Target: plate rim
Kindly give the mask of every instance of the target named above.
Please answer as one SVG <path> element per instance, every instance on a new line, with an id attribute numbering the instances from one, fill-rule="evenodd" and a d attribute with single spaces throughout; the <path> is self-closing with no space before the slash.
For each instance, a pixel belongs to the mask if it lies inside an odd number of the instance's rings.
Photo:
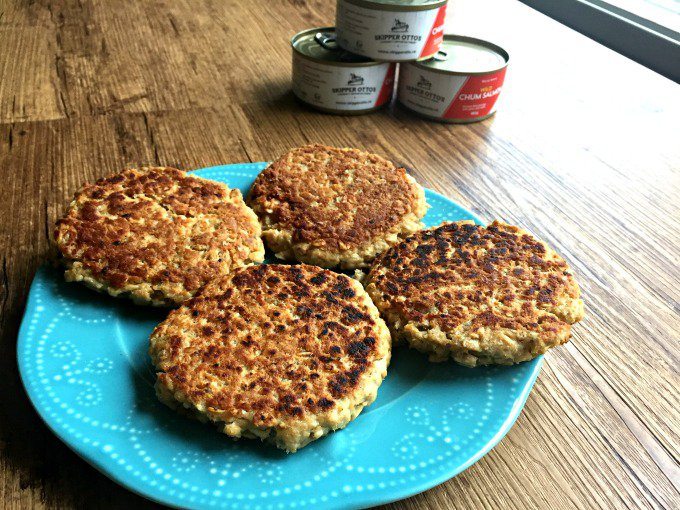
<path id="1" fill-rule="evenodd" d="M 36 296 L 33 288 L 37 274 L 50 266 L 49 261 L 44 261 L 34 273 L 29 289 L 28 296 L 19 327 L 16 346 L 17 352 L 16 359 L 21 383 L 31 405 L 48 429 L 73 452 L 102 474 L 125 489 L 148 500 L 174 508 L 199 508 L 189 505 L 181 504 L 165 493 L 152 492 L 150 487 L 132 477 L 126 477 L 125 471 L 115 472 L 110 469 L 95 455 L 88 453 L 82 444 L 72 439 L 69 433 L 60 430 L 49 421 L 48 413 L 44 410 L 26 370 L 26 362 L 24 358 L 24 344 L 26 343 L 29 312 L 34 313 Z M 540 373 L 545 358 L 540 355 L 526 376 L 527 382 L 515 399 L 513 407 L 495 435 L 466 462 L 450 471 L 446 471 L 437 476 L 399 488 L 395 488 L 393 498 L 387 498 L 377 495 L 372 497 L 369 492 L 359 496 L 354 492 L 352 500 L 340 506 L 331 504 L 322 508 L 360 509 L 391 503 L 411 497 L 433 488 L 458 475 L 476 463 L 493 449 L 507 434 L 516 422 L 522 411 Z M 226 170 L 230 167 L 241 166 L 262 168 L 269 162 L 245 162 L 210 166 L 190 171 Z M 485 224 L 478 215 L 442 194 L 428 188 L 423 188 L 428 192 L 448 202 L 452 202 L 474 218 L 478 224 Z M 243 508 L 247 508 L 253 504 L 243 501 Z"/>

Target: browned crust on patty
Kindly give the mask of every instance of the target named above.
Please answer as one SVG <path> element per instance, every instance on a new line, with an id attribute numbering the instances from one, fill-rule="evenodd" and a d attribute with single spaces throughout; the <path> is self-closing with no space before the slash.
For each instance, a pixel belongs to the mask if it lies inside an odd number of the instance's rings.
<path id="1" fill-rule="evenodd" d="M 404 233 L 408 234 L 420 228 L 419 221 L 427 210 L 422 188 L 401 168 L 377 155 L 351 148 L 337 148 L 316 144 L 293 149 L 268 166 L 256 179 L 247 198 L 249 204 L 258 215 L 263 225 L 265 239 L 275 252 L 285 252 L 289 245 L 302 248 L 282 256 L 328 267 L 339 265 L 347 268 L 360 267 L 396 241 Z M 285 243 L 280 240 L 280 232 L 285 232 Z M 379 249 L 369 249 L 374 243 Z"/>
<path id="2" fill-rule="evenodd" d="M 206 286 L 199 294 L 169 316 L 152 334 L 150 354 L 158 370 L 159 394 L 170 394 L 185 407 L 223 425 L 227 434 L 240 438 L 244 430 L 292 451 L 330 430 L 343 426 L 375 398 L 375 392 L 385 374 L 390 352 L 389 331 L 360 284 L 346 276 L 311 266 L 259 265 L 240 269 Z"/>
<path id="3" fill-rule="evenodd" d="M 407 339 L 415 347 L 433 354 L 435 360 L 451 357 L 464 364 L 512 363 L 532 358 L 553 346 L 568 341 L 571 325 L 583 317 L 583 304 L 579 297 L 580 291 L 565 261 L 546 245 L 518 227 L 497 222 L 485 227 L 466 222 L 457 222 L 421 231 L 392 248 L 377 259 L 364 281 L 366 288 L 397 337 Z"/>
<path id="4" fill-rule="evenodd" d="M 128 170 L 83 186 L 76 194 L 64 217 L 57 221 L 54 233 L 55 240 L 67 266 L 66 279 L 82 281 L 100 290 L 105 290 L 114 295 L 128 295 L 138 301 L 160 305 L 179 303 L 189 298 L 209 280 L 227 273 L 234 268 L 263 259 L 264 254 L 259 225 L 253 212 L 245 205 L 239 190 L 232 190 L 223 184 L 191 176 L 177 169 L 160 167 Z"/>

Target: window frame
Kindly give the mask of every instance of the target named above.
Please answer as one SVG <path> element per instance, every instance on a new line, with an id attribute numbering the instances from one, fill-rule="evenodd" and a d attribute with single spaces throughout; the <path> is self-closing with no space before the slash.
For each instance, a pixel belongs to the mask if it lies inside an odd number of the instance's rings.
<path id="1" fill-rule="evenodd" d="M 680 37 L 679 33 L 600 0 L 519 0 L 527 5 L 621 54 L 659 73 L 680 84 Z"/>

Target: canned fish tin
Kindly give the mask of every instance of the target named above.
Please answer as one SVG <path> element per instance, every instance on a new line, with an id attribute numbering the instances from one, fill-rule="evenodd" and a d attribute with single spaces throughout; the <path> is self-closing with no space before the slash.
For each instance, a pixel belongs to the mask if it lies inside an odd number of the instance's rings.
<path id="1" fill-rule="evenodd" d="M 463 123 L 479 121 L 491 116 L 495 111 L 496 103 L 502 87 L 509 58 L 508 53 L 497 45 L 478 39 L 460 36 L 446 35 L 439 51 L 435 56 L 426 61 L 400 65 L 399 82 L 397 97 L 399 102 L 407 108 L 423 116 L 444 122 Z"/>
<path id="2" fill-rule="evenodd" d="M 392 96 L 396 64 L 374 61 L 362 56 L 352 54 L 338 47 L 335 41 L 335 31 L 333 27 L 325 27 L 300 32 L 291 39 L 293 51 L 293 65 L 292 78 L 294 94 L 302 101 L 317 109 L 327 112 L 341 114 L 357 114 L 370 112 L 389 102 Z"/>
<path id="3" fill-rule="evenodd" d="M 437 52 L 442 41 L 447 0 L 337 0 L 336 27 L 338 44 L 348 51 L 377 60 L 390 61 L 412 61 L 429 58 Z"/>

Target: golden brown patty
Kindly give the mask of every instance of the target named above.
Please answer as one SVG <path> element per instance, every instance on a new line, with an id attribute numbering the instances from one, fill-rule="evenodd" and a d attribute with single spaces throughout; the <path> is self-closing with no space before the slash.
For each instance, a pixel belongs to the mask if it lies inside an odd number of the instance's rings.
<path id="1" fill-rule="evenodd" d="M 245 205 L 239 190 L 232 190 L 223 184 L 191 176 L 175 168 L 144 168 L 129 170 L 84 186 L 76 195 L 65 216 L 57 222 L 54 235 L 58 247 L 67 265 L 66 280 L 81 281 L 98 290 L 104 290 L 115 296 L 126 295 L 138 302 L 165 305 L 179 303 L 189 298 L 209 280 L 228 273 L 234 268 L 264 260 L 264 249 L 260 237 L 261 231 L 255 214 Z"/>
<path id="2" fill-rule="evenodd" d="M 150 354 L 158 372 L 156 388 L 161 401 L 197 418 L 217 423 L 225 434 L 234 437 L 258 437 L 292 452 L 327 433 L 345 426 L 375 399 L 378 387 L 385 376 L 390 357 L 390 333 L 373 304 L 357 280 L 313 266 L 260 265 L 243 268 L 209 284 L 194 298 L 168 316 L 150 336 Z"/>
<path id="3" fill-rule="evenodd" d="M 376 260 L 363 283 L 397 339 L 406 339 L 412 347 L 430 354 L 431 361 L 440 361 L 450 357 L 463 365 L 510 364 L 531 359 L 552 347 L 569 341 L 571 325 L 583 318 L 583 302 L 579 299 L 580 291 L 564 260 L 543 243 L 517 227 L 497 222 L 485 227 L 474 225 L 470 221 L 446 224 L 417 233 L 391 249 Z"/>
<path id="4" fill-rule="evenodd" d="M 263 236 L 269 247 L 282 259 L 297 260 L 326 267 L 339 266 L 346 269 L 361 267 L 406 235 L 419 230 L 427 207 L 423 189 L 405 171 L 377 155 L 355 149 L 342 149 L 319 145 L 310 145 L 292 150 L 267 167 L 257 178 L 248 195 L 248 203 L 258 215 L 263 227 Z"/>

